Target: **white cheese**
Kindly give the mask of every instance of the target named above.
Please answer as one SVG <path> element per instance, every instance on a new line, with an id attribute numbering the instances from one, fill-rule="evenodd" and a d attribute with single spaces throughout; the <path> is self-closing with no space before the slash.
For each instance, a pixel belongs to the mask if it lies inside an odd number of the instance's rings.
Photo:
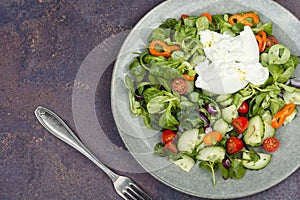
<path id="1" fill-rule="evenodd" d="M 269 75 L 269 71 L 259 63 L 259 49 L 254 35 L 250 27 L 246 26 L 239 36 L 234 37 L 224 34 L 220 34 L 209 30 L 201 31 L 200 33 L 200 39 L 204 47 L 204 51 L 207 58 L 206 60 L 195 67 L 197 74 L 199 75 L 195 83 L 196 87 L 201 88 L 215 94 L 228 94 L 236 92 L 246 86 L 249 82 L 258 85 L 263 84 L 267 79 Z"/>

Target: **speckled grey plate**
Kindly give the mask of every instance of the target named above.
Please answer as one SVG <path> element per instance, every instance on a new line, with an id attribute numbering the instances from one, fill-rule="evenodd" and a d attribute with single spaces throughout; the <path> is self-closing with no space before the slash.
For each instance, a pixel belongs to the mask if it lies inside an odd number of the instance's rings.
<path id="1" fill-rule="evenodd" d="M 142 120 L 133 116 L 129 111 L 128 94 L 124 81 L 125 74 L 128 72 L 128 64 L 133 60 L 134 56 L 132 52 L 142 51 L 147 44 L 146 40 L 152 29 L 156 27 L 164 20 L 172 17 L 179 18 L 182 13 L 193 15 L 198 15 L 204 12 L 209 12 L 213 14 L 232 13 L 244 11 L 254 10 L 258 12 L 264 22 L 272 21 L 274 34 L 280 42 L 286 45 L 296 55 L 300 55 L 300 21 L 285 9 L 274 2 L 269 0 L 181 0 L 168 0 L 156 7 L 143 17 L 128 36 L 121 49 L 114 69 L 112 83 L 112 108 L 113 114 L 119 133 L 128 149 L 137 161 L 152 175 L 160 181 L 175 189 L 191 195 L 209 198 L 234 198 L 241 197 L 257 193 L 267 189 L 282 181 L 299 168 L 300 162 L 300 146 L 296 141 L 300 141 L 300 134 L 298 134 L 300 119 L 299 117 L 288 126 L 279 129 L 276 136 L 281 140 L 281 148 L 273 154 L 272 162 L 265 169 L 258 171 L 247 171 L 246 176 L 240 180 L 230 180 L 224 181 L 219 173 L 217 176 L 217 186 L 213 186 L 210 174 L 196 166 L 192 169 L 190 173 L 186 173 L 174 165 L 169 163 L 167 159 L 158 157 L 153 155 L 153 147 L 161 139 L 157 131 L 148 130 L 144 125 Z M 299 68 L 295 75 L 300 78 Z"/>

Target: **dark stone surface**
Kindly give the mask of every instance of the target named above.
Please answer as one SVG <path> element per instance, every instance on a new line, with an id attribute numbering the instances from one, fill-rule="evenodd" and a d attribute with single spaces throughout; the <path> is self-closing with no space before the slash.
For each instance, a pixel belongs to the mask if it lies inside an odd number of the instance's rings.
<path id="1" fill-rule="evenodd" d="M 1 0 L 0 5 L 0 103 L 0 199 L 119 199 L 108 177 L 88 160 L 73 149 L 55 138 L 42 128 L 35 118 L 33 111 L 39 105 L 44 105 L 57 112 L 71 127 L 75 129 L 72 115 L 72 91 L 77 70 L 90 51 L 104 40 L 123 31 L 130 30 L 144 14 L 163 1 L 159 0 L 107 0 L 97 1 L 83 0 L 79 1 L 71 0 L 66 1 L 58 0 Z M 110 108 L 110 80 L 113 63 L 102 76 L 100 85 L 108 87 L 99 87 L 97 91 L 97 101 L 104 105 L 96 108 L 98 113 L 100 123 L 104 129 L 110 132 L 109 139 L 120 148 L 125 148 L 116 130 Z M 161 183 L 147 173 L 124 173 L 137 181 L 156 199 L 201 199 L 178 192 Z M 279 184 L 264 192 L 244 198 L 243 199 L 300 199 L 299 186 L 300 174 L 298 170 Z M 300 4 L 298 0 L 276 0 L 282 5 L 293 13 L 296 17 L 300 18 Z"/>

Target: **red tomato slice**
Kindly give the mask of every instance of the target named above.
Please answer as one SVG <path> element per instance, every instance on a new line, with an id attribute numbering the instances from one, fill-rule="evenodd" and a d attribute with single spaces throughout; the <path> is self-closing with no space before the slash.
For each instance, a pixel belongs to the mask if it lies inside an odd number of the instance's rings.
<path id="1" fill-rule="evenodd" d="M 162 134 L 162 142 L 166 144 L 166 143 L 171 142 L 175 139 L 176 135 L 176 133 L 171 130 L 164 130 Z"/>
<path id="2" fill-rule="evenodd" d="M 182 78 L 175 78 L 172 82 L 172 90 L 180 95 L 186 94 L 188 90 L 188 87 L 186 81 Z"/>
<path id="3" fill-rule="evenodd" d="M 172 142 L 169 142 L 165 144 L 164 148 L 170 151 L 171 153 L 175 154 L 179 153 L 178 152 L 176 145 Z"/>
<path id="4" fill-rule="evenodd" d="M 246 114 L 249 110 L 249 106 L 247 102 L 245 100 L 241 105 L 238 110 L 238 112 L 242 114 Z"/>
<path id="5" fill-rule="evenodd" d="M 266 138 L 263 142 L 263 148 L 268 152 L 273 152 L 275 151 L 279 148 L 280 144 L 279 140 L 276 138 Z"/>
<path id="6" fill-rule="evenodd" d="M 232 154 L 238 152 L 243 149 L 244 145 L 242 140 L 237 137 L 233 136 L 232 136 L 227 140 L 226 145 L 226 151 L 230 154 Z"/>
<path id="7" fill-rule="evenodd" d="M 278 40 L 273 36 L 267 36 L 266 45 L 266 49 L 271 47 L 272 46 L 276 44 L 278 44 Z"/>
<path id="8" fill-rule="evenodd" d="M 232 125 L 236 132 L 239 132 L 237 133 L 242 134 L 246 129 L 248 125 L 248 119 L 245 117 L 241 116 L 241 117 L 236 118 L 232 120 Z"/>

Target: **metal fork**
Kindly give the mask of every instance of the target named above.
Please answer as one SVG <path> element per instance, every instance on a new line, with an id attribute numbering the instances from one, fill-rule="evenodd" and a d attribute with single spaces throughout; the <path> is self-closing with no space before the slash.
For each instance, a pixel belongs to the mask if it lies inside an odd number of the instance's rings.
<path id="1" fill-rule="evenodd" d="M 111 179 L 113 183 L 114 187 L 117 192 L 123 199 L 130 200 L 152 200 L 134 181 L 127 177 L 116 174 L 97 159 L 78 138 L 62 119 L 53 112 L 45 107 L 40 106 L 35 109 L 35 114 L 40 123 L 51 133 L 58 138 L 71 146 L 83 154 L 107 174 Z"/>

